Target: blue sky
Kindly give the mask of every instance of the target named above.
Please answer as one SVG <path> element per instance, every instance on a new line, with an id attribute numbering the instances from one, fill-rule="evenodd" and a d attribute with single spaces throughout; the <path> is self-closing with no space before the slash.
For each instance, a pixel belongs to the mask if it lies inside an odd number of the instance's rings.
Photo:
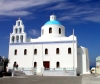
<path id="1" fill-rule="evenodd" d="M 0 0 L 0 38 L 0 55 L 3 56 L 8 56 L 9 42 L 9 37 L 11 32 L 12 34 L 13 26 L 18 18 L 20 18 L 22 19 L 25 26 L 25 31 L 27 32 L 28 36 L 30 36 L 34 38 L 38 37 L 40 34 L 41 26 L 43 26 L 48 20 L 49 22 L 49 16 L 54 13 L 57 17 L 58 22 L 59 21 L 65 26 L 66 30 L 66 36 L 68 36 L 72 34 L 72 29 L 74 29 L 76 35 L 78 40 L 78 44 L 82 46 L 87 47 L 89 51 L 90 63 L 91 65 L 95 65 L 95 61 L 97 56 L 100 55 L 100 1 L 98 0 Z"/>

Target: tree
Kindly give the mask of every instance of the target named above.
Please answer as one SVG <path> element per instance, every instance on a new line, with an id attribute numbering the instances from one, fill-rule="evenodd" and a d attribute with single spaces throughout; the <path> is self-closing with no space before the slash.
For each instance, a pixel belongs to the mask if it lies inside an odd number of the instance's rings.
<path id="1" fill-rule="evenodd" d="M 10 59 L 6 58 L 4 60 L 4 72 L 8 72 L 7 71 L 6 67 L 8 66 L 9 60 Z"/>
<path id="2" fill-rule="evenodd" d="M 6 66 L 7 67 L 9 62 L 8 58 L 3 57 L 5 56 L 1 57 L 0 55 L 0 59 L 3 61 L 1 61 L 2 65 L 0 65 L 4 67 L 4 70 L 2 71 L 7 72 Z"/>

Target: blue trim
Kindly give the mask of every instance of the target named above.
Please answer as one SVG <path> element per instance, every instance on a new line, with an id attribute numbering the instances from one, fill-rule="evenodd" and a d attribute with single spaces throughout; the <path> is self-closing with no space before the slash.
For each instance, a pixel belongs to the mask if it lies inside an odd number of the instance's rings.
<path id="1" fill-rule="evenodd" d="M 73 41 L 55 41 L 53 42 L 33 42 L 21 43 L 11 43 L 8 45 L 20 45 L 33 44 L 49 44 L 62 43 L 73 43 Z M 74 43 L 76 42 L 75 40 Z"/>
<path id="2" fill-rule="evenodd" d="M 51 24 L 61 25 L 61 23 L 55 20 L 51 21 L 49 21 L 44 24 L 45 25 L 53 25 Z"/>

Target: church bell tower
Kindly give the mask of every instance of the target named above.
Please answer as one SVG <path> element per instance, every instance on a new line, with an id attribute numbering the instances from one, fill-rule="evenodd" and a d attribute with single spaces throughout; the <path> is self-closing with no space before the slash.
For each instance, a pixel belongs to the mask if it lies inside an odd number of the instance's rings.
<path id="1" fill-rule="evenodd" d="M 26 42 L 26 33 L 24 31 L 24 25 L 22 21 L 21 19 L 20 21 L 20 18 L 16 21 L 16 25 L 13 26 L 13 33 L 10 33 L 10 43 L 21 43 Z"/>

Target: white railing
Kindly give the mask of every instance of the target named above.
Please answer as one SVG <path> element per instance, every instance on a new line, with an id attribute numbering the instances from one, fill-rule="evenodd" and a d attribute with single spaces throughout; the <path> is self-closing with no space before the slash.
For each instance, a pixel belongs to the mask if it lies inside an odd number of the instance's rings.
<path id="1" fill-rule="evenodd" d="M 72 68 L 49 68 L 43 69 L 42 67 L 42 74 L 45 76 L 76 76 L 77 74 L 77 70 Z"/>
<path id="2" fill-rule="evenodd" d="M 31 68 L 27 68 L 23 67 L 25 68 L 21 67 L 17 68 L 10 67 L 7 69 L 17 71 L 17 70 L 24 71 L 31 71 L 33 69 Z"/>
<path id="3" fill-rule="evenodd" d="M 12 74 L 13 77 L 16 72 L 14 71 L 21 71 L 27 75 L 30 74 L 34 73 L 34 68 L 30 68 L 26 67 L 22 68 L 24 67 L 15 68 L 11 67 L 8 67 L 8 72 L 9 70 Z"/>
<path id="4" fill-rule="evenodd" d="M 37 68 L 29 68 L 25 67 L 27 68 L 23 67 L 25 68 L 21 67 L 17 68 L 10 67 L 6 68 L 9 69 L 7 71 L 13 72 L 14 71 L 18 71 L 29 72 L 33 73 L 37 71 Z"/>
<path id="5" fill-rule="evenodd" d="M 44 68 L 44 70 L 51 70 L 49 71 L 54 70 L 76 70 L 72 68 Z"/>

